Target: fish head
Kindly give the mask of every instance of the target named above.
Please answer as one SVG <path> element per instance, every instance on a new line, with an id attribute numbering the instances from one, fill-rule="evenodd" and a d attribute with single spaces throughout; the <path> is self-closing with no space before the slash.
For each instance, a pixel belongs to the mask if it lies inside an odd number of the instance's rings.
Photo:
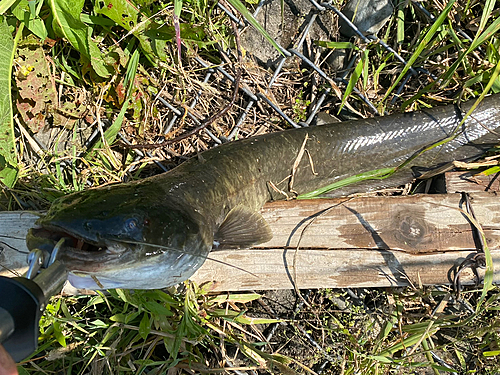
<path id="1" fill-rule="evenodd" d="M 158 194 L 140 184 L 125 184 L 104 188 L 94 189 L 69 195 L 56 200 L 46 215 L 37 222 L 38 226 L 30 231 L 26 240 L 30 249 L 39 248 L 51 251 L 57 242 L 64 238 L 64 242 L 59 251 L 58 259 L 63 262 L 70 273 L 69 280 L 74 287 L 82 289 L 108 289 L 112 288 L 143 289 L 161 288 L 174 285 L 189 278 L 203 263 L 212 247 L 212 240 L 202 218 L 198 217 L 195 210 L 186 210 L 180 202 Z"/>

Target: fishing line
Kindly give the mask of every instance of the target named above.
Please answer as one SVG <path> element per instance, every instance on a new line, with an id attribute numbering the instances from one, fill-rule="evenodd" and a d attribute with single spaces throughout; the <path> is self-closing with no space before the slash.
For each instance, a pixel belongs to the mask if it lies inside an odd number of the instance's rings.
<path id="1" fill-rule="evenodd" d="M 249 274 L 255 277 L 259 276 L 255 274 L 242 268 L 217 259 L 211 258 L 207 256 L 206 257 L 201 255 L 186 251 L 161 245 L 154 244 L 137 241 L 125 240 L 120 240 L 120 242 L 131 244 L 142 245 L 149 246 L 170 251 L 178 252 L 184 254 L 192 255 L 198 257 L 231 267 Z"/>
<path id="2" fill-rule="evenodd" d="M 4 241 L 0 241 L 0 244 L 2 244 L 6 246 L 12 250 L 18 253 L 24 254 L 28 254 L 30 252 L 22 251 L 16 248 Z M 26 238 L 21 238 L 12 236 L 0 235 L 0 237 L 10 238 L 11 239 L 23 240 Z"/>
<path id="3" fill-rule="evenodd" d="M 25 240 L 25 237 L 19 237 L 8 235 L 4 235 L 0 234 L 0 237 L 12 239 L 21 240 Z"/>

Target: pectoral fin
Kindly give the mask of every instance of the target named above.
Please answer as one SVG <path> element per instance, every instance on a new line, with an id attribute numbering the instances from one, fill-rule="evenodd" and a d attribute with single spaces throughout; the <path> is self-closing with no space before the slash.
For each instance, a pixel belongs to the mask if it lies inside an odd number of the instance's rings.
<path id="1" fill-rule="evenodd" d="M 237 206 L 230 211 L 218 229 L 214 237 L 214 241 L 222 246 L 235 247 L 240 247 L 242 248 L 269 241 L 273 236 L 270 228 L 265 220 L 260 213 L 249 209 L 243 206 Z"/>

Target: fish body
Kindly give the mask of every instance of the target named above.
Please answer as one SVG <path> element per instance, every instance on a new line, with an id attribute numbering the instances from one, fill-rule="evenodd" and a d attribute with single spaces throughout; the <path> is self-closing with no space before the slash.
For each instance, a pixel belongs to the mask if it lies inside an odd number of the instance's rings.
<path id="1" fill-rule="evenodd" d="M 214 245 L 243 247 L 267 241 L 273 236 L 259 211 L 265 202 L 306 193 L 351 176 L 381 168 L 396 167 L 426 147 L 452 135 L 473 102 L 466 102 L 459 108 L 453 105 L 438 107 L 429 110 L 283 131 L 236 141 L 208 150 L 166 173 L 139 181 L 98 188 L 72 194 L 56 200 L 45 217 L 38 220 L 39 228 L 32 230 L 27 239 L 30 248 L 54 245 L 62 236 L 67 238 L 60 258 L 71 272 L 70 281 L 75 287 L 90 289 L 115 288 L 142 289 L 161 288 L 176 284 L 190 277 L 203 263 Z M 422 154 L 388 179 L 366 182 L 336 191 L 334 195 L 362 192 L 412 182 L 415 167 L 434 168 L 446 162 L 476 158 L 499 142 L 500 95 L 486 98 L 466 121 L 455 138 Z"/>

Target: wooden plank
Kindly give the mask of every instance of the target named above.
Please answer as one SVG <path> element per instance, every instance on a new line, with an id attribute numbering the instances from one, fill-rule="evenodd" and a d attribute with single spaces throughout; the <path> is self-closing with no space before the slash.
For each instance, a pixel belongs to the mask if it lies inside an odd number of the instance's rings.
<path id="1" fill-rule="evenodd" d="M 451 270 L 476 250 L 471 225 L 461 210 L 461 194 L 447 194 L 443 195 L 428 195 L 356 198 L 352 199 L 276 202 L 268 204 L 261 211 L 275 234 L 272 240 L 251 250 L 233 250 L 212 252 L 210 258 L 243 268 L 251 274 L 220 263 L 205 264 L 191 279 L 199 283 L 210 280 L 214 282 L 213 289 L 218 291 L 292 288 L 295 284 L 298 288 L 341 287 L 379 287 L 430 284 L 448 284 Z M 500 207 L 500 199 L 494 194 L 476 193 L 471 195 L 472 203 L 478 222 L 482 224 L 495 265 L 494 283 L 500 283 L 500 220 L 497 214 Z M 473 274 L 468 270 L 461 279 L 471 282 Z"/>
<path id="2" fill-rule="evenodd" d="M 265 204 L 262 214 L 273 230 L 274 239 L 256 248 L 279 248 L 284 246 L 296 248 L 300 240 L 300 247 L 305 248 L 399 250 L 411 253 L 421 253 L 437 251 L 466 250 L 475 249 L 471 225 L 460 209 L 461 194 L 449 194 L 433 195 L 421 194 L 412 196 L 363 197 L 351 199 L 288 201 L 281 201 Z M 500 247 L 500 219 L 497 214 L 500 207 L 500 200 L 495 194 L 477 193 L 470 196 L 472 205 L 478 221 L 483 225 L 490 247 Z"/>
<path id="3" fill-rule="evenodd" d="M 212 281 L 211 291 L 233 291 L 304 288 L 305 289 L 355 287 L 391 287 L 412 285 L 417 287 L 421 285 L 450 284 L 449 277 L 451 270 L 459 266 L 461 262 L 472 254 L 470 251 L 458 251 L 428 254 L 419 256 L 400 252 L 364 250 L 335 250 L 303 249 L 296 251 L 292 249 L 252 249 L 242 252 L 228 251 L 212 253 L 210 258 L 246 269 L 247 273 L 223 264 L 207 261 L 191 279 L 199 284 Z M 494 284 L 500 283 L 500 251 L 493 251 L 493 258 L 495 266 Z M 473 272 L 468 268 L 461 275 L 461 282 L 465 284 L 473 284 Z"/>
<path id="4" fill-rule="evenodd" d="M 9 277 L 18 276 L 27 271 L 27 260 L 28 250 L 25 241 L 27 231 L 32 227 L 39 216 L 35 213 L 20 211 L 14 211 L 10 212 L 0 212 L 0 275 Z"/>
<path id="5" fill-rule="evenodd" d="M 226 265 L 208 260 L 192 278 L 197 283 L 213 282 L 213 289 L 218 291 L 291 288 L 295 285 L 300 288 L 384 286 L 431 284 L 445 284 L 449 282 L 449 273 L 467 257 L 474 254 L 475 248 L 471 225 L 460 210 L 461 194 L 447 194 L 443 195 L 422 195 L 398 197 L 369 197 L 349 199 L 294 201 L 283 201 L 266 204 L 261 212 L 273 230 L 274 238 L 267 243 L 248 250 L 224 250 L 212 252 L 210 257 L 230 264 Z M 22 240 L 36 219 L 36 215 L 19 212 L 0 212 L 0 234 L 2 241 L 9 244 L 0 250 L 0 274 L 9 276 L 21 272 L 25 266 L 27 250 Z M 472 193 L 471 198 L 476 217 L 483 227 L 494 261 L 495 268 L 494 281 L 500 284 L 500 218 L 497 214 L 500 210 L 500 200 L 495 194 L 483 193 Z M 472 272 L 466 271 L 461 278 L 466 282 L 472 282 Z M 244 272 L 229 265 L 241 267 L 249 272 Z"/>
<path id="6" fill-rule="evenodd" d="M 469 192 L 493 192 L 500 193 L 500 176 L 497 174 L 487 176 L 477 172 L 478 171 L 462 171 L 460 172 L 450 172 L 445 174 L 446 186 L 446 192 L 451 193 L 460 192 L 464 191 Z"/>

